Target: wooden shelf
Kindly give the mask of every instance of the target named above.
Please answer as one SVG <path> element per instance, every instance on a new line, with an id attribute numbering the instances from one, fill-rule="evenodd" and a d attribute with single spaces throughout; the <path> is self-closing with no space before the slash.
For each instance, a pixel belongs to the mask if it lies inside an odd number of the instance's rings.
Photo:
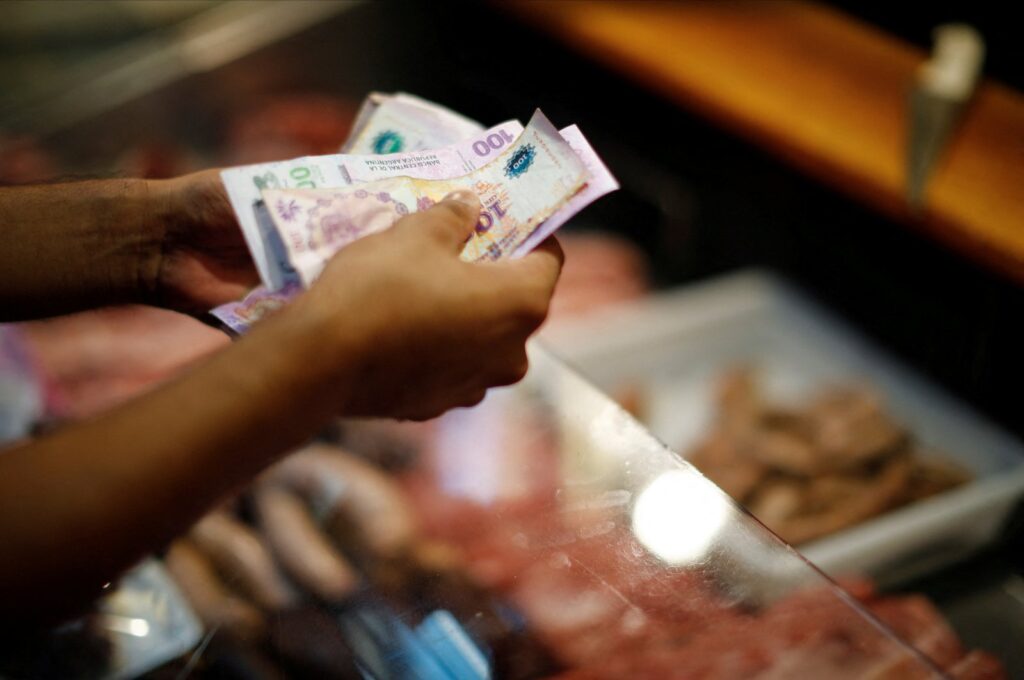
<path id="1" fill-rule="evenodd" d="M 523 2 L 505 6 L 589 56 L 766 148 L 796 166 L 898 220 L 924 230 L 970 256 L 1024 283 L 1024 95 L 991 80 L 983 82 L 929 181 L 923 214 L 911 214 L 904 197 L 909 94 L 917 68 L 926 56 L 921 50 L 837 11 L 805 1 L 748 2 Z"/>

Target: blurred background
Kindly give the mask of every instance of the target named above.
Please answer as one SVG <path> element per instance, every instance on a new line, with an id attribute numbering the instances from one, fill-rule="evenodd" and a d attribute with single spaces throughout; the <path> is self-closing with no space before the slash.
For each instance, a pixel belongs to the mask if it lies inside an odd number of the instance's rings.
<path id="1" fill-rule="evenodd" d="M 564 228 L 569 262 L 549 333 L 551 345 L 636 415 L 673 449 L 700 448 L 666 412 L 693 405 L 651 376 L 689 361 L 721 362 L 705 382 L 739 380 L 729 367 L 757 360 L 758 349 L 784 358 L 763 371 L 769 391 L 849 374 L 880 389 L 898 419 L 929 448 L 945 449 L 960 467 L 938 485 L 961 486 L 1022 471 L 1024 302 L 1024 49 L 1005 7 L 995 2 L 871 3 L 851 2 L 417 2 L 53 1 L 0 3 L 0 185 L 88 177 L 167 177 L 205 168 L 336 152 L 368 91 L 414 93 L 489 125 L 514 117 L 525 121 L 538 106 L 560 127 L 577 122 L 623 187 L 585 211 Z M 930 547 L 929 568 L 910 567 L 880 541 L 860 563 L 853 544 L 824 553 L 866 568 L 897 592 L 924 592 L 938 605 L 966 644 L 994 651 L 1016 677 L 1024 677 L 1024 661 L 1017 643 L 1024 635 L 1024 524 L 1017 487 L 974 493 L 1003 499 L 983 540 L 948 536 Z M 49 407 L 62 418 L 94 413 L 177 371 L 194 353 L 166 354 L 157 347 L 191 347 L 197 355 L 224 344 L 207 327 L 111 309 L 102 315 L 23 327 L 50 378 Z M 771 332 L 719 329 L 724 347 L 743 334 L 745 349 L 708 358 L 687 335 L 662 353 L 666 320 L 718 305 L 762 304 L 767 314 L 782 308 Z M 969 24 L 985 42 L 981 75 L 963 97 L 930 97 L 921 69 L 932 53 L 936 27 L 953 22 Z M 821 529 L 773 523 L 765 489 L 732 488 L 705 450 L 706 473 L 775 530 L 796 544 L 822 537 Z M 150 346 L 106 369 L 101 345 L 129 325 L 146 334 Z M 581 337 L 634 323 L 615 348 L 587 346 Z M 60 341 L 70 329 L 95 341 L 87 366 Z M 932 523 L 967 525 L 979 516 L 933 504 Z M 971 425 L 948 433 L 939 424 L 947 413 Z M 644 353 L 662 358 L 646 367 L 619 358 Z M 882 359 L 862 361 L 862 342 Z M 710 291 L 705 305 L 685 291 Z M 693 368 L 678 369 L 680 386 Z"/>
<path id="2" fill-rule="evenodd" d="M 910 362 L 1019 432 L 1022 428 L 1014 367 L 1023 338 L 1021 304 L 1020 200 L 1014 190 L 1020 167 L 1019 99 L 1005 89 L 1020 85 L 1020 46 L 1004 16 L 988 3 L 933 3 L 913 11 L 842 2 L 805 7 L 773 2 L 672 8 L 670 3 L 597 10 L 586 5 L 553 9 L 542 3 L 447 3 L 441 8 L 396 2 L 226 3 L 174 0 L 167 2 L 33 2 L 4 4 L 0 53 L 0 143 L 4 149 L 0 180 L 8 184 L 74 176 L 173 175 L 189 169 L 335 151 L 363 96 L 370 90 L 413 92 L 488 124 L 543 108 L 557 124 L 576 121 L 589 135 L 625 188 L 579 218 L 624 233 L 651 258 L 658 284 L 670 285 L 744 265 L 768 265 L 787 273 Z M 940 187 L 923 215 L 912 215 L 900 205 L 914 68 L 927 56 L 933 27 L 950 20 L 973 22 L 986 38 L 985 75 L 992 74 L 993 113 L 970 107 L 960 129 L 986 146 L 972 152 L 955 134 L 937 169 L 952 171 L 954 153 L 969 157 L 964 173 L 1002 195 L 999 206 L 984 206 L 956 176 Z M 679 32 L 646 44 L 646 23 L 661 14 L 678 14 Z M 992 147 L 1005 149 L 1005 158 L 976 159 Z M 830 109 L 847 114 L 828 121 Z M 1004 202 L 1017 212 L 999 214 Z"/>

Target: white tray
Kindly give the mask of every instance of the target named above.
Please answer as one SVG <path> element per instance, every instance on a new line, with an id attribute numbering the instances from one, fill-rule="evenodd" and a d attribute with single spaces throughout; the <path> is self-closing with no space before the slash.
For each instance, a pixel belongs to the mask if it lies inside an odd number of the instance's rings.
<path id="1" fill-rule="evenodd" d="M 912 431 L 917 439 L 973 471 L 974 482 L 897 510 L 801 547 L 804 555 L 829 574 L 868 573 L 884 585 L 893 585 L 962 558 L 993 540 L 1024 491 L 1024 445 L 965 405 L 907 369 L 775 277 L 764 272 L 747 271 L 671 291 L 588 319 L 545 329 L 542 340 L 597 385 L 610 391 L 632 382 L 644 385 L 646 422 L 654 434 L 674 450 L 686 452 L 705 430 L 712 414 L 711 386 L 717 375 L 730 364 L 749 363 L 757 367 L 761 384 L 769 395 L 795 399 L 826 384 L 849 379 L 873 385 L 885 394 L 889 411 Z"/>

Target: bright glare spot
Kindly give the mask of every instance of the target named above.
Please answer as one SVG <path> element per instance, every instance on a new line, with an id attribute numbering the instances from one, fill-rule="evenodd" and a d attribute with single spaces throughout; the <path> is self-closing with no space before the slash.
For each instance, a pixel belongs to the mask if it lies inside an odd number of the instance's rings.
<path id="1" fill-rule="evenodd" d="M 673 565 L 692 563 L 702 560 L 727 521 L 731 507 L 722 494 L 704 478 L 686 470 L 673 470 L 660 475 L 643 490 L 638 497 L 633 511 L 632 522 L 633 531 L 640 542 L 659 558 Z"/>
<path id="2" fill-rule="evenodd" d="M 139 637 L 144 637 L 148 635 L 150 631 L 150 626 L 147 620 L 138 618 L 131 619 L 128 627 L 130 634 Z"/>
<path id="3" fill-rule="evenodd" d="M 104 624 L 106 628 L 113 632 L 139 637 L 145 637 L 149 635 L 151 630 L 149 622 L 145 619 L 115 615 L 108 615 L 104 617 Z"/>

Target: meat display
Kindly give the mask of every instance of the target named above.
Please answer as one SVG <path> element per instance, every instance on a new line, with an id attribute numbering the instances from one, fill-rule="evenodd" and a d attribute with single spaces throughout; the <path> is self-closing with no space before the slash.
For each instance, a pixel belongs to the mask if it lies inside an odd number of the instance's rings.
<path id="1" fill-rule="evenodd" d="M 710 431 L 685 457 L 787 542 L 796 545 L 831 534 L 893 509 L 967 482 L 971 477 L 966 471 L 915 443 L 910 433 L 886 414 L 881 397 L 865 387 L 837 386 L 822 391 L 800 406 L 770 402 L 757 387 L 754 370 L 740 367 L 723 375 L 718 384 L 716 420 Z"/>
<path id="2" fill-rule="evenodd" d="M 259 640 L 265 632 L 265 620 L 258 607 L 228 589 L 217 573 L 212 562 L 190 542 L 179 540 L 169 549 L 164 561 L 172 576 L 202 621 L 209 629 L 222 630 L 242 640 Z"/>
<path id="3" fill-rule="evenodd" d="M 504 438 L 500 432 L 491 434 L 499 443 L 468 445 L 459 460 L 483 479 L 504 456 L 530 456 L 532 486 L 501 482 L 482 497 L 458 492 L 443 462 L 460 457 L 439 443 L 458 444 L 458 440 L 435 435 L 426 441 L 418 461 L 400 475 L 421 526 L 421 536 L 444 548 L 448 567 L 462 572 L 469 581 L 515 604 L 529 629 L 564 669 L 557 678 L 915 678 L 934 677 L 934 668 L 964 678 L 1006 678 L 1000 663 L 983 652 L 965 650 L 939 612 L 924 597 L 879 595 L 867 580 L 848 581 L 844 595 L 808 567 L 801 586 L 767 597 L 735 587 L 735 579 L 720 571 L 726 554 L 683 565 L 669 565 L 640 542 L 631 524 L 632 498 L 627 490 L 604 490 L 592 495 L 561 482 L 556 470 L 574 450 L 557 436 L 530 439 L 531 452 L 523 454 L 524 442 Z M 906 446 L 906 435 L 887 420 L 870 421 L 870 409 L 847 414 L 824 397 L 819 406 L 830 418 L 825 428 L 834 456 L 854 468 L 877 455 L 838 436 L 852 417 L 872 424 L 874 447 Z M 729 417 L 742 418 L 755 411 L 750 391 L 727 384 L 724 397 L 735 401 Z M 851 605 L 850 595 L 924 656 L 916 657 Z M 543 412 L 519 411 L 534 429 L 545 429 Z M 479 462 L 480 446 L 486 446 L 487 461 Z M 484 412 L 479 418 L 489 423 L 495 420 Z M 769 573 L 772 567 L 767 562 L 757 566 Z M 444 433 L 444 419 L 434 430 Z"/>
<path id="4" fill-rule="evenodd" d="M 181 658 L 148 674 L 151 680 L 178 676 L 256 678 L 308 677 L 353 678 L 372 676 L 375 659 L 399 675 L 422 653 L 402 640 L 423 640 L 431 618 L 443 612 L 498 678 L 808 678 L 933 678 L 930 664 L 954 678 L 996 680 L 1007 677 L 999 661 L 984 652 L 966 649 L 932 604 L 919 595 L 882 596 L 865 580 L 845 582 L 846 596 L 809 568 L 800 585 L 768 595 L 721 571 L 725 554 L 686 564 L 668 564 L 640 540 L 630 522 L 635 495 L 624 489 L 589 490 L 565 485 L 560 474 L 567 444 L 549 409 L 506 393 L 472 411 L 425 424 L 353 423 L 333 433 L 348 447 L 316 443 L 273 466 L 239 498 L 207 515 L 166 551 L 164 564 L 212 637 L 194 658 Z M 728 383 L 722 397 L 735 400 L 728 417 L 741 420 L 754 411 L 749 393 Z M 849 603 L 854 599 L 924 656 L 918 658 Z M 878 424 L 876 442 L 906 441 L 895 426 Z M 835 440 L 842 460 L 865 460 L 863 449 Z M 507 474 L 513 461 L 529 475 Z M 809 465 L 804 458 L 794 455 L 792 465 Z M 771 460 L 791 462 L 773 450 Z M 777 551 L 802 565 L 779 544 Z M 469 473 L 475 485 L 459 479 Z"/>
<path id="5" fill-rule="evenodd" d="M 517 604 L 529 626 L 566 669 L 558 678 L 699 678 L 716 679 L 814 677 L 843 678 L 927 678 L 934 673 L 855 611 L 824 581 L 764 606 L 736 600 L 707 569 L 669 568 L 642 547 L 617 515 L 568 518 L 556 504 L 517 514 L 491 508 L 474 519 L 468 506 L 462 509 L 464 522 L 475 524 L 472 532 L 453 526 L 442 532 L 468 574 Z M 921 596 L 887 596 L 876 594 L 866 580 L 844 585 L 871 612 L 946 673 L 959 678 L 1006 678 L 1000 663 L 984 652 L 966 651 L 937 610 Z"/>
<path id="6" fill-rule="evenodd" d="M 260 535 L 247 525 L 226 512 L 216 510 L 200 520 L 189 533 L 189 538 L 215 564 L 221 573 L 230 574 L 237 587 L 259 606 L 266 609 L 282 609 L 297 603 L 298 597 L 296 591 L 277 570 L 273 556 Z"/>
<path id="7" fill-rule="evenodd" d="M 55 420 L 75 419 L 90 416 L 121 403 L 175 375 L 193 363 L 228 345 L 230 341 L 224 334 L 189 317 L 170 311 L 139 305 L 128 305 L 84 312 L 49 319 L 18 324 L 41 374 L 47 395 L 48 417 Z"/>
<path id="8" fill-rule="evenodd" d="M 28 184 L 51 180 L 59 171 L 59 163 L 55 157 L 33 140 L 25 137 L 10 137 L 0 134 L 0 186 Z"/>
<path id="9" fill-rule="evenodd" d="M 424 621 L 434 612 L 446 611 L 470 637 L 485 648 L 499 677 L 528 678 L 544 676 L 562 668 L 513 611 L 510 604 L 468 577 L 451 548 L 420 536 L 410 500 L 393 478 L 337 445 L 314 444 L 273 466 L 237 502 L 210 513 L 168 549 L 164 563 L 207 630 L 216 633 L 217 643 L 206 649 L 193 673 L 217 677 L 226 667 L 239 668 L 240 677 L 361 677 L 356 661 L 365 671 L 381 653 L 401 656 L 404 648 L 394 642 L 408 634 L 404 627 Z M 354 427 L 354 441 L 379 450 L 379 443 L 369 443 L 366 435 L 379 429 Z M 163 667 L 151 677 L 166 677 L 170 667 Z"/>

